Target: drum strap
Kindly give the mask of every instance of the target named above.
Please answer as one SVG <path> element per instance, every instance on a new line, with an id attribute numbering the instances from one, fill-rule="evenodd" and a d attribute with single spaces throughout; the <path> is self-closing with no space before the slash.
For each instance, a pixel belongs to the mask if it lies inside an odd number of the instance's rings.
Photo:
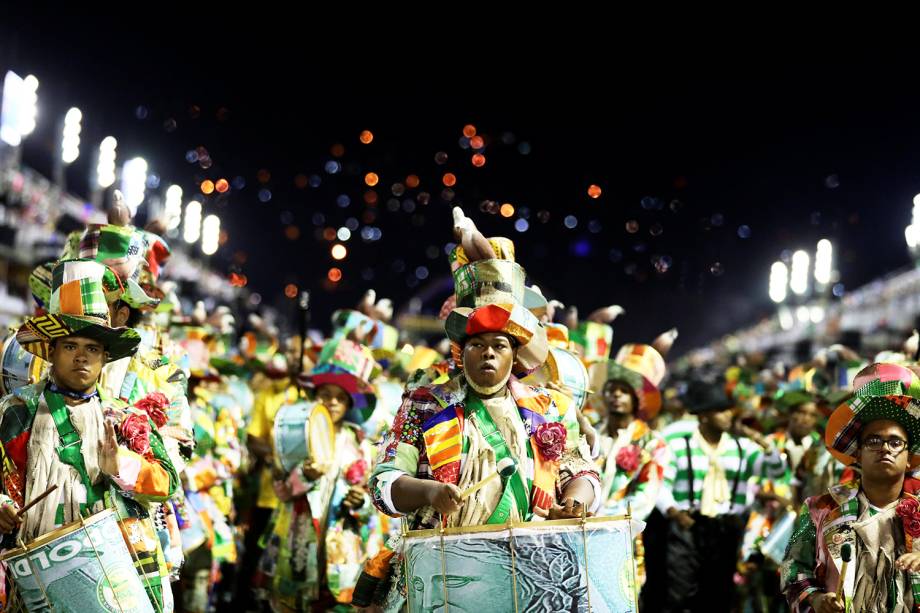
<path id="1" fill-rule="evenodd" d="M 104 493 L 104 487 L 94 487 L 88 475 L 81 450 L 81 440 L 71 422 L 67 408 L 62 396 L 46 390 L 43 395 L 55 424 L 59 435 L 61 444 L 57 449 L 58 456 L 62 462 L 71 466 L 77 471 L 86 489 L 86 508 L 92 508 L 98 501 L 103 499 Z"/>
<path id="2" fill-rule="evenodd" d="M 737 471 L 734 478 L 730 495 L 731 497 L 730 501 L 729 514 L 734 510 L 736 493 L 738 488 L 743 465 L 745 460 L 740 439 L 734 436 L 734 438 L 737 448 L 739 462 Z"/>
<path id="3" fill-rule="evenodd" d="M 501 499 L 486 524 L 498 524 L 505 523 L 509 518 L 513 499 L 523 520 L 529 512 L 529 499 L 521 470 L 517 470 L 509 479 L 503 479 L 505 486 Z M 466 403 L 468 414 L 475 415 L 481 433 L 496 454 L 496 463 L 512 455 L 505 440 L 479 397 L 472 393 L 467 396 Z"/>
<path id="4" fill-rule="evenodd" d="M 692 459 L 692 449 L 689 435 L 682 438 L 684 438 L 686 449 L 688 466 L 687 469 L 688 489 L 689 497 L 689 506 L 691 511 L 693 511 L 695 507 L 694 492 L 694 475 Z"/>

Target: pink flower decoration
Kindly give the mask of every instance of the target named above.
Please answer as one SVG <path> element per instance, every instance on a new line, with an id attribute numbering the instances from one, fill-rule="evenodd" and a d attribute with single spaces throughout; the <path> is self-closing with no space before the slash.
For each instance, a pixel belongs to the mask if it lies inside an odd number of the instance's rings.
<path id="1" fill-rule="evenodd" d="M 641 449 L 636 445 L 629 445 L 620 449 L 616 455 L 616 465 L 622 470 L 630 473 L 636 470 L 640 464 Z"/>
<path id="2" fill-rule="evenodd" d="M 169 421 L 164 410 L 170 405 L 168 398 L 163 394 L 159 392 L 153 392 L 137 401 L 134 406 L 146 412 L 159 429 Z"/>
<path id="3" fill-rule="evenodd" d="M 896 514 L 901 517 L 904 529 L 906 533 L 915 538 L 920 537 L 920 502 L 915 498 L 908 496 L 900 501 L 896 508 Z"/>
<path id="4" fill-rule="evenodd" d="M 540 424 L 536 429 L 533 436 L 535 442 L 543 457 L 548 460 L 558 460 L 561 456 L 565 448 L 567 433 L 565 428 L 561 423 L 554 422 Z"/>
<path id="5" fill-rule="evenodd" d="M 363 459 L 359 459 L 349 466 L 345 473 L 345 478 L 348 483 L 352 485 L 358 485 L 364 482 L 368 467 L 367 462 Z"/>
<path id="6" fill-rule="evenodd" d="M 141 455 L 147 456 L 151 454 L 150 440 L 151 428 L 147 413 L 131 412 L 125 417 L 120 426 L 120 433 L 122 438 L 129 449 Z"/>

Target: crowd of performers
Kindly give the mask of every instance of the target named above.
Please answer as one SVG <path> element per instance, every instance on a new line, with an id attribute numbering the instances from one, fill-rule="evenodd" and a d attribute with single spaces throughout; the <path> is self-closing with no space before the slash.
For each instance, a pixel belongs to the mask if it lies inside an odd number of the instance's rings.
<path id="1" fill-rule="evenodd" d="M 29 584 L 29 551 L 113 510 L 142 594 L 154 611 L 400 611 L 407 604 L 400 543 L 405 530 L 630 515 L 647 523 L 635 540 L 636 581 L 642 611 L 920 611 L 920 485 L 911 472 L 920 465 L 920 383 L 916 341 L 873 358 L 838 344 L 797 365 L 761 356 L 732 356 L 732 363 L 696 363 L 668 374 L 665 358 L 678 333 L 672 330 L 647 343 L 630 338 L 628 324 L 617 323 L 617 337 L 630 341 L 611 351 L 617 306 L 597 310 L 585 319 L 528 285 L 510 240 L 484 237 L 457 208 L 454 213 L 455 247 L 448 257 L 456 288 L 440 310 L 447 339 L 429 345 L 415 341 L 392 326 L 393 305 L 370 292 L 358 306 L 337 311 L 325 340 L 284 336 L 256 316 L 239 323 L 225 306 L 183 313 L 174 286 L 159 277 L 170 252 L 158 226 L 134 227 L 117 197 L 108 222 L 71 235 L 59 260 L 37 267 L 30 280 L 36 314 L 11 330 L 4 343 L 0 412 L 2 603 L 10 611 L 79 601 L 73 576 Z M 116 602 L 80 610 L 121 610 L 126 591 L 106 577 Z"/>

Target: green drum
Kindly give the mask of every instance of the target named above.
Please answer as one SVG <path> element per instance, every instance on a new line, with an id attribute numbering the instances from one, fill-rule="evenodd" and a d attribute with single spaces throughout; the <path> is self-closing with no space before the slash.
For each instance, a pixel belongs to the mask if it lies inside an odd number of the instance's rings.
<path id="1" fill-rule="evenodd" d="M 1 558 L 7 565 L 20 599 L 28 612 L 42 612 L 46 611 L 84 613 L 100 611 L 126 613 L 153 613 L 153 608 L 135 568 L 113 510 L 105 510 L 82 521 L 73 523 L 51 532 L 22 547 L 6 552 Z"/>

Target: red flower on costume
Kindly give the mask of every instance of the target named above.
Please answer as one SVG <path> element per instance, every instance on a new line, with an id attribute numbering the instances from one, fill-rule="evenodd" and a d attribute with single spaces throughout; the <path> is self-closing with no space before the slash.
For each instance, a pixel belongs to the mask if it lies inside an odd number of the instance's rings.
<path id="1" fill-rule="evenodd" d="M 544 458 L 548 460 L 558 460 L 561 456 L 565 448 L 567 433 L 565 428 L 561 423 L 554 422 L 540 424 L 536 429 L 533 436 L 536 444 Z"/>
<path id="2" fill-rule="evenodd" d="M 367 462 L 363 459 L 359 459 L 349 466 L 345 473 L 345 480 L 351 485 L 358 485 L 364 482 L 368 467 Z"/>
<path id="3" fill-rule="evenodd" d="M 165 410 L 169 405 L 169 399 L 163 394 L 159 392 L 153 392 L 137 401 L 134 406 L 146 412 L 158 428 L 165 426 L 168 420 Z"/>
<path id="4" fill-rule="evenodd" d="M 630 473 L 634 471 L 639 467 L 640 463 L 641 450 L 638 446 L 633 444 L 624 447 L 619 450 L 616 455 L 616 465 L 622 470 Z"/>
<path id="5" fill-rule="evenodd" d="M 913 538 L 920 537 L 920 501 L 911 496 L 905 496 L 898 504 L 896 508 L 896 514 L 901 517 L 904 529 L 907 534 Z"/>
<path id="6" fill-rule="evenodd" d="M 120 433 L 122 438 L 129 449 L 141 455 L 147 456 L 152 453 L 150 442 L 151 427 L 146 413 L 137 412 L 133 412 L 126 415 L 120 426 Z"/>

